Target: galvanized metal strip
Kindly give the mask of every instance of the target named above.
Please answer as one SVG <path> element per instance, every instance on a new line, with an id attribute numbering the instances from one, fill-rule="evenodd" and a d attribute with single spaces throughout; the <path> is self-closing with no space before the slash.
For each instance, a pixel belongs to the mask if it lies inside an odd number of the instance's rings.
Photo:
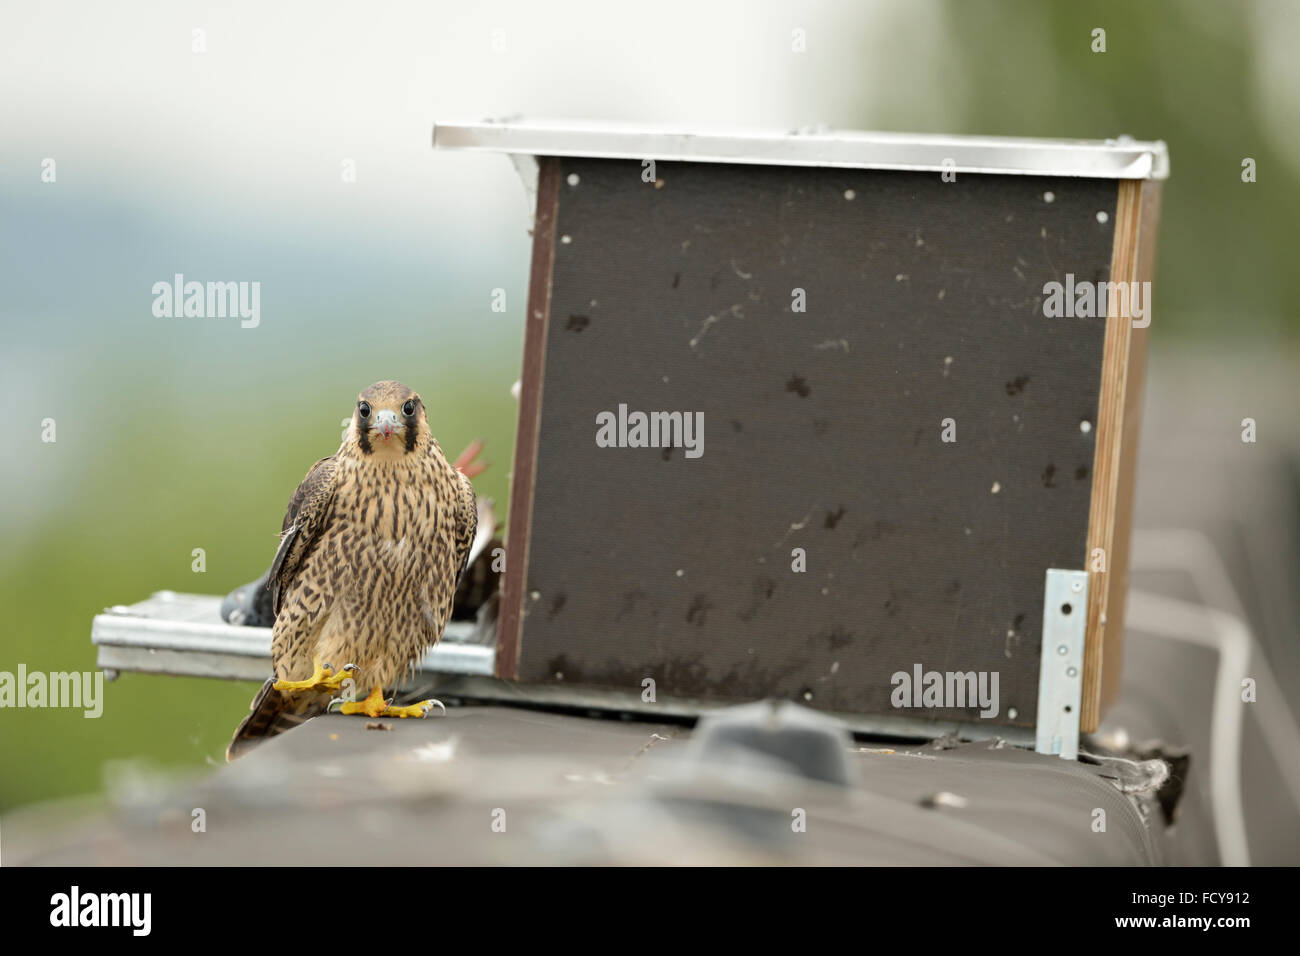
<path id="1" fill-rule="evenodd" d="M 1077 759 L 1080 727 L 1084 653 L 1087 615 L 1088 577 L 1087 571 L 1047 569 L 1044 592 L 1044 611 L 1035 749 L 1040 753 L 1057 755 L 1065 759 Z"/>
<path id="2" fill-rule="evenodd" d="M 164 590 L 135 605 L 112 607 L 92 620 L 91 640 L 98 648 L 98 667 L 107 670 L 237 679 L 261 680 L 271 675 L 271 629 L 226 624 L 219 616 L 219 596 L 180 594 Z M 494 668 L 495 646 L 476 643 L 476 628 L 471 622 L 450 622 L 440 644 L 425 653 L 422 664 L 424 671 L 469 675 L 492 675 Z"/>

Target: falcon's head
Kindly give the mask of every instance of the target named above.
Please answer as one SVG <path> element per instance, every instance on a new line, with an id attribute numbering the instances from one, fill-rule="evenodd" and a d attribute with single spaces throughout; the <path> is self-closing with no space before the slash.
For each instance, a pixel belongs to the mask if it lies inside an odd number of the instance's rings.
<path id="1" fill-rule="evenodd" d="M 353 415 L 349 437 L 361 454 L 379 459 L 392 460 L 428 448 L 430 433 L 424 406 L 418 394 L 406 386 L 396 381 L 382 381 L 372 385 L 360 393 Z"/>

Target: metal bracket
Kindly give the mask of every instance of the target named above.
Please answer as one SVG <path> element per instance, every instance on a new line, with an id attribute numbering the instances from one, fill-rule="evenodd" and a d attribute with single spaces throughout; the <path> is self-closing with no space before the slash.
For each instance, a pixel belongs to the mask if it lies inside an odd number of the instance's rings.
<path id="1" fill-rule="evenodd" d="M 1081 697 L 1087 616 L 1088 572 L 1053 568 L 1046 571 L 1035 750 L 1040 753 L 1057 755 L 1065 759 L 1077 759 L 1080 728 Z"/>

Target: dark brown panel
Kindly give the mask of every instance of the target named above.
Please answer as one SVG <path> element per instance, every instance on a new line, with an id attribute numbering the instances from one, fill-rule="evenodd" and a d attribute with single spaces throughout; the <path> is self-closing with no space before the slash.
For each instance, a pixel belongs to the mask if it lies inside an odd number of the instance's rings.
<path id="1" fill-rule="evenodd" d="M 643 677 L 655 678 L 658 695 L 732 700 L 779 695 L 834 710 L 971 720 L 976 709 L 894 711 L 889 702 L 895 670 L 990 671 L 999 673 L 1000 722 L 1031 727 L 1035 716 L 1044 569 L 1085 567 L 1095 433 L 1079 427 L 1097 420 L 1105 321 L 1043 317 L 1043 287 L 1047 281 L 1108 279 L 1116 204 L 1115 181 L 964 175 L 947 184 L 937 174 L 659 163 L 660 186 L 643 183 L 638 162 L 562 160 L 535 483 L 519 474 L 527 449 L 528 405 L 523 409 L 514 488 L 533 488 L 529 552 L 521 558 L 514 501 L 507 598 L 525 601 L 518 677 L 640 691 Z M 696 459 L 654 448 L 598 448 L 596 414 L 628 410 L 704 412 L 704 454 Z M 807 573 L 791 571 L 792 548 L 807 550 Z M 945 418 L 956 419 L 957 442 L 940 441 Z M 807 312 L 791 311 L 795 288 L 806 290 Z M 525 396 L 542 385 L 540 371 L 526 371 Z"/>

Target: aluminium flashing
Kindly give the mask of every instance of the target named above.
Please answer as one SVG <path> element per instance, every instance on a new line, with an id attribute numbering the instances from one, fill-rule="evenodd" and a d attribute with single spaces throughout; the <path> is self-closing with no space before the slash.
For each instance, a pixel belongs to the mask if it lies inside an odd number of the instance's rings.
<path id="1" fill-rule="evenodd" d="M 1169 176 L 1168 152 L 1164 141 L 1144 142 L 1125 136 L 1104 140 L 1086 140 L 845 131 L 766 131 L 722 130 L 696 131 L 606 123 L 509 121 L 445 122 L 434 124 L 433 144 L 436 149 L 478 150 L 520 155 L 829 167 L 965 173 L 1163 180 Z"/>

